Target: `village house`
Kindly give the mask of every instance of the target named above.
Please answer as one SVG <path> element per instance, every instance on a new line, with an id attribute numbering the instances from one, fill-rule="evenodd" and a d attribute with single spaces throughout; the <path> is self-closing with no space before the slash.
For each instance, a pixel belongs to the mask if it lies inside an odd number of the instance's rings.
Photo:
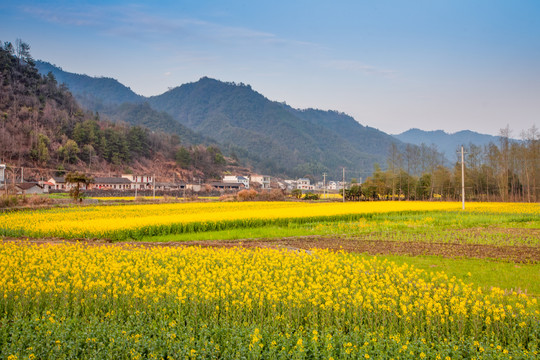
<path id="1" fill-rule="evenodd" d="M 314 186 L 310 184 L 310 180 L 307 178 L 301 178 L 297 180 L 297 187 L 295 188 L 302 190 L 314 190 Z"/>
<path id="2" fill-rule="evenodd" d="M 283 182 L 278 180 L 277 183 L 278 188 L 282 190 L 287 190 L 288 186 L 287 188 L 287 183 Z"/>
<path id="3" fill-rule="evenodd" d="M 261 185 L 261 189 L 270 189 L 271 187 L 271 178 L 270 176 L 262 175 L 251 175 L 250 180 L 253 183 L 257 183 Z"/>
<path id="4" fill-rule="evenodd" d="M 249 189 L 249 180 L 247 177 L 241 176 L 231 175 L 227 175 L 222 178 L 223 183 L 238 183 L 243 184 L 243 186 L 247 189 Z"/>
<path id="5" fill-rule="evenodd" d="M 43 185 L 40 184 L 36 182 L 25 182 L 23 183 L 19 183 L 15 184 L 15 187 L 18 194 L 22 194 L 26 195 L 31 194 L 42 194 L 48 192 L 48 189 L 46 190 Z"/>
<path id="6" fill-rule="evenodd" d="M 238 190 L 242 188 L 245 188 L 244 184 L 240 183 L 226 182 L 212 182 L 209 184 L 213 189 L 222 190 Z"/>
<path id="7" fill-rule="evenodd" d="M 42 187 L 43 185 L 44 192 L 47 193 L 50 191 L 48 190 L 54 189 L 54 184 L 50 182 L 46 181 L 39 181 L 39 183 Z"/>
<path id="8" fill-rule="evenodd" d="M 121 177 L 129 180 L 131 184 L 131 189 L 151 189 L 153 185 L 154 180 L 152 176 L 144 175 L 123 174 Z"/>
<path id="9" fill-rule="evenodd" d="M 180 183 L 166 182 L 156 182 L 155 185 L 155 189 L 157 190 L 170 191 L 179 190 L 183 190 L 186 186 L 186 184 L 181 182 Z"/>
<path id="10" fill-rule="evenodd" d="M 89 185 L 91 189 L 103 189 L 124 190 L 130 190 L 132 187 L 132 183 L 129 179 L 122 177 L 96 177 L 93 184 Z"/>
<path id="11" fill-rule="evenodd" d="M 284 183 L 286 187 L 286 188 L 284 189 L 289 191 L 297 188 L 297 184 L 296 180 L 283 180 L 283 184 Z"/>
<path id="12" fill-rule="evenodd" d="M 202 189 L 202 185 L 200 184 L 189 183 L 185 185 L 186 189 L 195 192 L 200 192 Z"/>
<path id="13" fill-rule="evenodd" d="M 327 187 L 328 190 L 338 190 L 338 182 L 334 181 L 329 181 Z"/>
<path id="14" fill-rule="evenodd" d="M 52 184 L 51 190 L 63 190 L 67 191 L 71 189 L 71 184 L 67 184 L 65 181 L 65 177 L 61 177 L 55 176 L 56 177 L 51 177 L 47 182 L 51 184 Z"/>

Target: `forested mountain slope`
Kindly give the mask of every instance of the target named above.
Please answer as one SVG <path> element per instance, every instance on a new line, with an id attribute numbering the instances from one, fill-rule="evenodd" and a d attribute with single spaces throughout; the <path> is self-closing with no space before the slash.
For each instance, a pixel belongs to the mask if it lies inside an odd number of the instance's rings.
<path id="1" fill-rule="evenodd" d="M 165 169 L 165 163 L 173 172 L 177 152 L 181 150 L 194 158 L 184 170 L 199 172 L 200 176 L 219 176 L 226 163 L 219 149 L 215 146 L 180 147 L 180 139 L 177 135 L 150 131 L 145 127 L 114 123 L 101 118 L 98 114 L 82 109 L 65 85 L 59 85 L 52 72 L 44 76 L 40 75 L 28 50 L 16 57 L 11 43 L 7 42 L 0 46 L 0 112 L 1 116 L 0 133 L 0 155 L 1 161 L 8 164 L 12 169 L 26 167 L 26 177 L 42 178 L 59 169 L 83 171 L 94 173 L 111 171 L 120 172 L 132 169 L 139 171 L 150 171 L 154 167 Z M 171 119 L 167 114 L 163 114 L 164 122 Z M 149 105 L 141 104 L 142 111 Z M 181 125 L 171 120 L 178 129 Z"/>
<path id="2" fill-rule="evenodd" d="M 389 136 L 377 130 L 363 127 L 351 118 L 346 116 L 335 118 L 334 113 L 314 110 L 295 110 L 280 103 L 271 101 L 255 91 L 248 85 L 222 82 L 214 79 L 203 78 L 196 82 L 182 85 L 161 95 L 149 98 L 152 107 L 168 113 L 180 122 L 197 131 L 208 135 L 226 146 L 231 143 L 259 156 L 265 170 L 272 173 L 280 172 L 299 176 L 329 172 L 336 176 L 342 167 L 372 169 L 375 162 L 384 163 L 388 152 L 388 145 L 393 142 L 400 143 Z M 338 130 L 342 122 L 346 123 L 347 129 L 345 136 Z"/>
<path id="3" fill-rule="evenodd" d="M 377 161 L 385 168 L 389 145 L 393 142 L 403 147 L 400 142 L 378 130 L 363 126 L 350 117 L 336 112 L 315 110 L 296 110 L 280 103 L 270 101 L 247 85 L 221 82 L 210 78 L 203 78 L 196 82 L 182 85 L 163 94 L 145 99 L 135 94 L 127 87 L 120 86 L 108 87 L 111 79 L 95 78 L 91 82 L 84 75 L 70 74 L 41 62 L 41 72 L 50 71 L 64 81 L 82 103 L 90 109 L 105 114 L 114 120 L 178 134 L 183 143 L 217 143 L 229 154 L 246 162 L 258 171 L 275 175 L 300 176 L 329 172 L 337 175 L 342 167 L 371 171 Z M 106 92 L 112 88 L 116 89 L 116 95 Z M 91 89 L 89 84 L 93 85 L 92 96 L 86 90 Z M 150 106 L 145 105 L 146 100 Z"/>

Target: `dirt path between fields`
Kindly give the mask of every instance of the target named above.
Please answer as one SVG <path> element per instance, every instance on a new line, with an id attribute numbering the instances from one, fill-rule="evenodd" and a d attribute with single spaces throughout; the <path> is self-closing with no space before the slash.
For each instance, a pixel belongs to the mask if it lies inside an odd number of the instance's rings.
<path id="1" fill-rule="evenodd" d="M 540 247 L 479 245 L 469 244 L 458 244 L 417 242 L 402 242 L 383 240 L 369 240 L 358 238 L 348 238 L 311 236 L 309 237 L 295 237 L 274 239 L 219 240 L 184 242 L 109 242 L 102 240 L 89 241 L 87 240 L 81 241 L 58 239 L 30 239 L 4 238 L 4 241 L 14 241 L 32 244 L 55 244 L 80 242 L 95 246 L 121 246 L 132 245 L 148 247 L 178 246 L 194 246 L 224 248 L 240 247 L 245 248 L 267 248 L 297 250 L 326 249 L 337 251 L 342 250 L 348 252 L 366 253 L 372 255 L 408 255 L 412 256 L 425 255 L 434 255 L 446 257 L 485 258 L 497 259 L 521 263 L 535 263 L 540 262 Z"/>

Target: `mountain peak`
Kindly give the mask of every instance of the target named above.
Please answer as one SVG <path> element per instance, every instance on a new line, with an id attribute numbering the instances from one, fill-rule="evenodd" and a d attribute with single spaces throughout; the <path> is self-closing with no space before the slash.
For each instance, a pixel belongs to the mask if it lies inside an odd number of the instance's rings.
<path id="1" fill-rule="evenodd" d="M 67 73 L 57 68 L 53 73 L 61 81 L 66 82 L 82 103 L 91 95 L 95 101 L 87 101 L 85 107 L 97 112 L 96 104 L 106 104 L 98 110 L 121 120 L 143 124 L 151 128 L 158 127 L 177 132 L 181 131 L 173 126 L 173 121 L 207 137 L 215 139 L 222 148 L 253 164 L 257 171 L 270 174 L 280 174 L 288 176 L 302 176 L 326 172 L 330 175 L 337 175 L 342 167 L 370 172 L 375 163 L 385 163 L 388 148 L 392 143 L 405 147 L 401 142 L 376 129 L 362 126 L 350 116 L 336 111 L 326 111 L 313 109 L 297 110 L 278 102 L 271 101 L 242 82 L 227 82 L 204 76 L 197 81 L 178 86 L 160 95 L 147 98 L 134 94 L 126 87 L 111 86 L 103 79 Z M 147 100 L 151 108 L 127 106 L 119 107 L 118 102 L 139 103 Z M 136 114 L 144 117 L 138 120 L 134 118 Z M 128 93 L 132 98 L 119 96 Z M 117 106 L 116 110 L 111 110 L 112 106 Z M 187 130 L 180 129 L 187 135 Z"/>

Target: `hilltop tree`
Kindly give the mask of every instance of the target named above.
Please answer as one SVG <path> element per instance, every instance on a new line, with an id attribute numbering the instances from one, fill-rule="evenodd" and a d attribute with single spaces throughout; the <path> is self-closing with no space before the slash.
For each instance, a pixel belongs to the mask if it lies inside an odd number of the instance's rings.
<path id="1" fill-rule="evenodd" d="M 32 58 L 30 54 L 30 44 L 26 43 L 20 39 L 16 39 L 15 46 L 15 54 L 18 60 L 19 67 L 23 62 L 29 63 L 32 63 Z"/>
<path id="2" fill-rule="evenodd" d="M 9 55 L 13 55 L 14 53 L 14 47 L 12 43 L 7 41 L 5 42 L 4 43 L 4 49 Z"/>

